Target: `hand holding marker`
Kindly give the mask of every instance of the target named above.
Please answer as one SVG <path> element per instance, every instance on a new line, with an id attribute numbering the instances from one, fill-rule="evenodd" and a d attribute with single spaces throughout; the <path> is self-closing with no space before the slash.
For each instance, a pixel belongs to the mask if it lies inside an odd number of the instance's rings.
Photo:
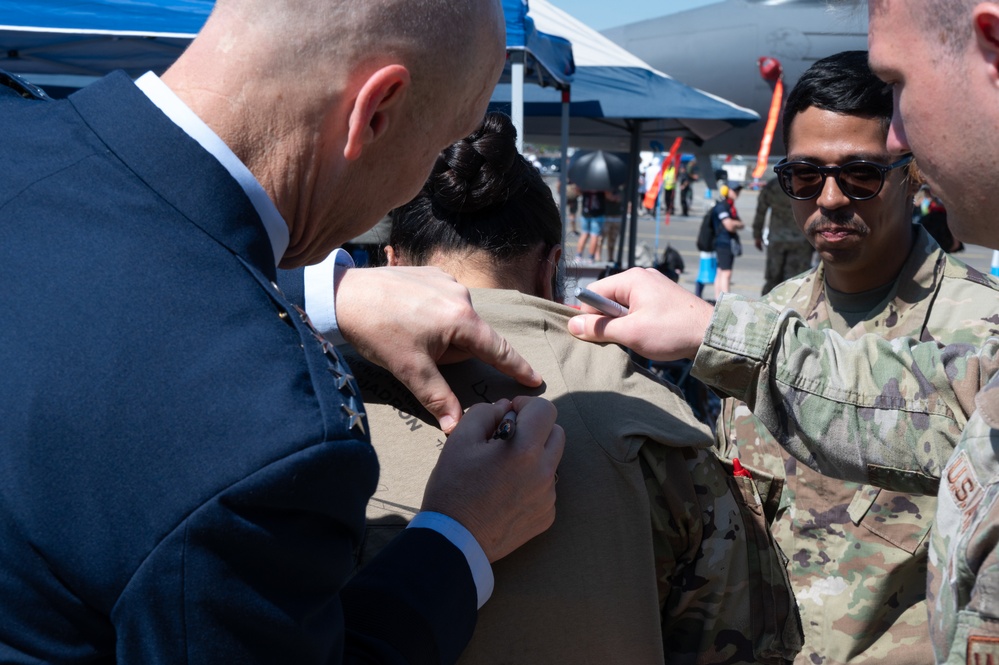
<path id="1" fill-rule="evenodd" d="M 516 421 L 517 415 L 516 411 L 511 410 L 504 415 L 493 436 L 492 439 L 508 440 L 513 437 L 516 431 Z"/>
<path id="2" fill-rule="evenodd" d="M 617 317 L 627 315 L 629 312 L 628 308 L 616 302 L 587 289 L 578 286 L 575 292 L 575 296 L 582 302 L 608 316 Z"/>

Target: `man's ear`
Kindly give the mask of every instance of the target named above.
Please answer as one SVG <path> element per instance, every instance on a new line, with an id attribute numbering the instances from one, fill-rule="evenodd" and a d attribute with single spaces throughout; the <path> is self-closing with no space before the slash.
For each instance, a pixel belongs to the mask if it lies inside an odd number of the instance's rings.
<path id="1" fill-rule="evenodd" d="M 973 17 L 975 37 L 979 50 L 985 58 L 990 67 L 990 74 L 994 82 L 999 83 L 999 8 L 993 3 L 982 2 L 977 5 L 973 11 Z"/>
<path id="2" fill-rule="evenodd" d="M 400 103 L 409 87 L 411 81 L 409 71 L 402 65 L 394 64 L 379 69 L 367 78 L 356 97 L 350 115 L 347 142 L 344 149 L 344 157 L 348 160 L 355 160 L 360 156 L 365 145 L 372 143 L 384 135 L 390 124 L 391 109 Z"/>

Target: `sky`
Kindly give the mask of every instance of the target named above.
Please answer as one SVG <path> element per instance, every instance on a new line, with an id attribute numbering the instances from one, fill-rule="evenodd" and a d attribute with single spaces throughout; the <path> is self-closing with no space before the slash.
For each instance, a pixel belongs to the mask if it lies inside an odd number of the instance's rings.
<path id="1" fill-rule="evenodd" d="M 599 31 L 625 24 L 704 6 L 719 0 L 550 0 L 550 3 L 565 11 L 589 26 Z"/>

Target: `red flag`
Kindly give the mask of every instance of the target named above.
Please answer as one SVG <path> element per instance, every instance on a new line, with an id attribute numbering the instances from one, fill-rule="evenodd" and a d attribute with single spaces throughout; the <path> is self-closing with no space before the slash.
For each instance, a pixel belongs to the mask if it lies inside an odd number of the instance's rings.
<path id="1" fill-rule="evenodd" d="M 674 160 L 679 158 L 679 148 L 682 142 L 682 137 L 678 137 L 674 141 L 668 155 L 663 161 L 660 169 L 651 185 L 647 185 L 647 190 L 643 202 L 643 206 L 648 209 L 654 209 L 656 200 L 658 197 L 660 188 L 662 184 L 663 175 L 665 171 Z"/>

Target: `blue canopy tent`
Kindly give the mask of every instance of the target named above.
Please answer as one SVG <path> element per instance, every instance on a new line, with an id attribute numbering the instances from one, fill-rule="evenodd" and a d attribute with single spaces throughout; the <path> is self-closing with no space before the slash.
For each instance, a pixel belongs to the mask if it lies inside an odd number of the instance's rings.
<path id="1" fill-rule="evenodd" d="M 88 2 L 76 2 L 69 0 L 0 0 L 0 68 L 21 75 L 56 96 L 85 85 L 115 69 L 122 69 L 134 77 L 151 70 L 160 73 L 174 61 L 202 26 L 214 4 L 213 0 L 172 0 L 155 3 L 126 0 L 96 0 Z"/>
<path id="2" fill-rule="evenodd" d="M 134 77 L 151 70 L 160 74 L 174 61 L 200 29 L 214 6 L 214 0 L 156 0 L 144 2 L 137 0 L 0 0 L 0 68 L 20 75 L 43 88 L 76 89 L 115 69 L 122 69 Z M 503 80 L 510 81 L 515 64 L 521 80 L 532 80 L 543 86 L 568 87 L 574 68 L 571 46 L 567 40 L 539 32 L 528 15 L 526 0 L 503 0 L 508 27 L 507 42 L 508 61 Z"/>
<path id="3" fill-rule="evenodd" d="M 561 92 L 560 109 L 557 115 L 560 119 L 559 143 L 561 147 L 560 182 L 560 209 L 564 228 L 566 209 L 566 178 L 568 159 L 569 111 L 567 94 L 575 68 L 571 44 L 568 40 L 538 31 L 529 12 L 528 0 L 502 0 L 506 24 L 507 64 L 499 85 L 504 85 L 509 95 L 509 105 L 503 110 L 510 115 L 517 132 L 517 150 L 522 153 L 525 133 L 524 116 L 525 74 L 535 74 L 539 86 L 552 88 Z"/>
<path id="4" fill-rule="evenodd" d="M 537 30 L 534 20 L 529 14 L 528 0 L 503 0 L 503 7 L 506 23 L 506 45 L 509 60 L 515 54 L 523 54 L 523 61 L 525 65 L 525 78 L 534 78 L 540 86 L 553 86 L 560 89 L 566 88 L 571 82 L 575 67 L 571 43 L 566 39 L 547 34 Z"/>
<path id="5" fill-rule="evenodd" d="M 560 90 L 568 89 L 575 69 L 571 45 L 568 40 L 538 32 L 529 11 L 528 0 L 502 0 L 506 24 L 507 62 L 501 82 L 509 81 L 510 99 L 510 114 L 518 131 L 518 150 L 522 150 L 524 127 L 523 121 L 524 81 L 526 77 L 534 78 L 541 87 L 552 86 Z"/>
<path id="6" fill-rule="evenodd" d="M 631 137 L 635 121 L 642 121 L 642 138 L 662 140 L 664 136 L 681 136 L 698 144 L 729 129 L 759 121 L 759 116 L 755 112 L 741 108 L 668 77 L 657 75 L 654 71 L 636 68 L 579 66 L 573 78 L 569 108 L 574 145 L 585 148 L 616 150 L 627 149 L 625 142 Z M 532 136 L 540 142 L 549 142 L 559 129 L 559 123 L 545 119 L 560 117 L 562 112 L 562 95 L 558 90 L 531 88 L 524 91 L 524 114 L 532 119 Z M 492 108 L 505 109 L 511 101 L 510 84 L 500 83 L 492 95 Z"/>

